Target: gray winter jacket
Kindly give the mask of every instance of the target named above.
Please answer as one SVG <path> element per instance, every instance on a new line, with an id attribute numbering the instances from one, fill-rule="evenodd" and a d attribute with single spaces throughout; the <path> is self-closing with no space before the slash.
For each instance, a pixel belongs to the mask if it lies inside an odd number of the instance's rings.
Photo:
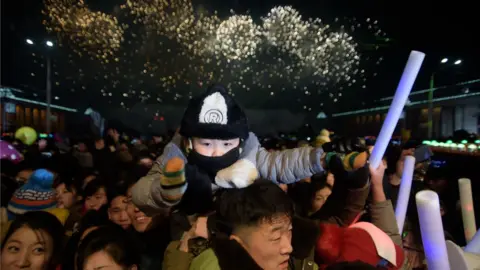
<path id="1" fill-rule="evenodd" d="M 322 148 L 303 147 L 289 150 L 270 152 L 262 148 L 255 134 L 250 133 L 248 138 L 243 147 L 240 158 L 247 160 L 256 167 L 261 178 L 268 179 L 278 184 L 289 184 L 322 172 L 321 159 L 323 152 Z M 162 196 L 162 189 L 160 183 L 160 178 L 163 172 L 166 162 L 174 157 L 181 157 L 186 164 L 187 159 L 181 147 L 182 136 L 176 135 L 169 144 L 167 144 L 162 155 L 156 161 L 152 168 L 146 176 L 141 178 L 134 186 L 132 190 L 132 199 L 135 205 L 148 214 L 152 214 L 177 204 L 178 202 L 171 203 L 165 200 Z M 212 184 L 214 190 L 218 189 L 218 185 Z"/>

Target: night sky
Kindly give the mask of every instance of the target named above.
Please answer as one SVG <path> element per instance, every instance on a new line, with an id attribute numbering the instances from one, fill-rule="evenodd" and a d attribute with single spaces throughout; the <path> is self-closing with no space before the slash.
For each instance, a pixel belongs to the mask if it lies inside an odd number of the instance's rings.
<path id="1" fill-rule="evenodd" d="M 230 8 L 237 14 L 249 13 L 254 19 L 263 16 L 272 8 L 279 5 L 291 5 L 300 12 L 303 18 L 321 18 L 327 21 L 333 21 L 336 17 L 377 20 L 389 39 L 387 43 L 367 37 L 362 38 L 360 52 L 362 56 L 383 57 L 381 65 L 370 65 L 365 68 L 366 72 L 377 73 L 375 77 L 369 77 L 366 90 L 359 87 L 344 88 L 342 99 L 335 103 L 326 97 L 327 93 L 305 97 L 303 91 L 289 90 L 271 96 L 269 91 L 234 92 L 244 106 L 252 108 L 285 108 L 296 112 L 308 107 L 314 115 L 323 110 L 329 113 L 364 107 L 373 105 L 376 98 L 392 95 L 394 91 L 410 50 L 414 49 L 425 52 L 427 56 L 414 89 L 427 89 L 431 72 L 437 72 L 436 85 L 447 85 L 480 77 L 480 40 L 474 34 L 480 26 L 472 1 L 452 1 L 441 4 L 437 1 L 382 1 L 378 0 L 366 1 L 355 0 L 297 1 L 250 0 L 246 1 L 235 0 L 197 1 L 193 0 L 193 4 L 195 8 L 201 7 L 211 11 L 218 10 L 220 18 L 228 17 Z M 14 1 L 2 1 L 1 50 L 1 85 L 15 87 L 42 96 L 45 83 L 43 61 L 44 49 L 33 49 L 25 44 L 25 38 L 29 37 L 35 40 L 55 39 L 55 35 L 47 33 L 42 21 L 45 17 L 41 12 L 43 5 L 41 1 L 18 0 Z M 118 107 L 120 102 L 129 103 L 120 95 L 115 95 L 110 99 L 98 99 L 103 84 L 110 84 L 109 80 L 83 83 L 88 89 L 81 91 L 77 89 L 81 86 L 72 84 L 78 73 L 63 62 L 71 52 L 66 46 L 51 52 L 56 64 L 53 69 L 58 73 L 53 79 L 55 95 L 60 97 L 58 103 L 80 107 L 90 105 L 104 109 L 111 107 Z M 119 0 L 99 1 L 86 1 L 91 10 L 114 14 L 124 2 Z M 178 100 L 174 89 L 162 94 L 160 101 L 153 97 L 144 101 L 148 103 L 158 102 L 166 105 L 183 106 L 188 100 L 186 92 Z M 440 69 L 440 60 L 444 57 L 463 60 L 462 66 Z M 97 68 L 90 63 L 75 59 L 75 66 L 87 70 Z M 154 93 L 165 91 L 161 88 L 146 84 L 146 91 Z M 125 91 L 130 87 L 123 82 L 111 91 Z M 369 44 L 381 45 L 378 50 L 369 50 L 365 47 Z M 132 65 L 132 73 L 143 68 L 140 64 Z M 139 79 L 133 76 L 129 79 L 134 81 Z M 77 91 L 69 91 L 76 87 Z M 135 44 L 128 48 L 134 48 Z"/>

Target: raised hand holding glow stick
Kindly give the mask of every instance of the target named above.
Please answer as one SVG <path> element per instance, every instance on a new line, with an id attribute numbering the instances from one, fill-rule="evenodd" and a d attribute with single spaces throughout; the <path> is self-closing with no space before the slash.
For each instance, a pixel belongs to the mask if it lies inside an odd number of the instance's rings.
<path id="1" fill-rule="evenodd" d="M 441 217 L 439 199 L 437 194 L 432 191 L 426 190 L 418 192 L 415 196 L 419 219 L 421 232 L 422 241 L 427 262 L 428 270 L 450 270 L 448 257 L 442 221 Z"/>
<path id="2" fill-rule="evenodd" d="M 477 231 L 476 226 L 475 215 L 474 211 L 472 194 L 471 183 L 470 179 L 464 178 L 460 178 L 458 181 L 459 186 L 461 206 L 464 231 L 467 243 L 469 243 Z"/>
<path id="3" fill-rule="evenodd" d="M 397 124 L 404 107 L 412 88 L 421 66 L 425 56 L 424 52 L 412 51 L 411 52 L 396 91 L 396 92 L 381 130 L 376 142 L 372 153 L 369 160 L 370 164 L 373 168 L 377 168 L 381 161 Z"/>
<path id="4" fill-rule="evenodd" d="M 404 223 L 408 205 L 411 189 L 414 169 L 415 167 L 415 158 L 412 156 L 406 156 L 405 158 L 400 187 L 398 198 L 396 205 L 395 214 L 398 227 L 400 234 L 403 232 Z"/>

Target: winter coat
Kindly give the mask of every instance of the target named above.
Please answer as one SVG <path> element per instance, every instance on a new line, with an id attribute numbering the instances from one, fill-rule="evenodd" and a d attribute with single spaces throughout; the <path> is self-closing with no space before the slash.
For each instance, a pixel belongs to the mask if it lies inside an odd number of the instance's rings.
<path id="1" fill-rule="evenodd" d="M 243 183 L 235 186 L 244 186 L 245 182 L 251 182 L 259 176 L 277 183 L 289 184 L 311 176 L 324 170 L 321 165 L 321 157 L 324 151 L 320 148 L 303 147 L 295 149 L 273 152 L 269 152 L 260 146 L 258 139 L 253 133 L 249 133 L 249 137 L 245 142 L 239 160 L 245 162 L 237 162 L 231 166 L 218 172 L 215 179 L 216 183 L 211 185 L 213 190 L 219 189 L 216 184 L 232 180 L 232 182 L 240 181 Z M 132 199 L 135 205 L 147 213 L 154 213 L 163 208 L 167 208 L 176 205 L 180 201 L 171 202 L 164 199 L 162 195 L 162 190 L 159 179 L 163 173 L 163 169 L 167 161 L 175 157 L 180 157 L 187 164 L 187 157 L 183 150 L 182 143 L 183 138 L 177 134 L 165 148 L 163 153 L 156 161 L 149 173 L 135 184 L 132 190 Z M 257 173 L 250 173 L 251 169 L 259 172 Z M 235 168 L 238 164 L 241 167 Z M 251 179 L 242 179 L 248 177 Z"/>

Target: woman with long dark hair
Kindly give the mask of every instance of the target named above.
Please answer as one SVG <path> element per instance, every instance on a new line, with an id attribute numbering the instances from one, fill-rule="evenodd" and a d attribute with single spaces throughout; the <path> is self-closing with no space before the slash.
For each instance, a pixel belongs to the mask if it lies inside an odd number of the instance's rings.
<path id="1" fill-rule="evenodd" d="M 18 215 L 9 228 L 1 246 L 1 270 L 11 270 L 25 268 L 36 270 L 52 270 L 56 268 L 60 261 L 61 253 L 63 249 L 65 231 L 59 220 L 53 215 L 46 212 L 39 211 L 37 212 L 28 212 L 22 215 Z"/>

